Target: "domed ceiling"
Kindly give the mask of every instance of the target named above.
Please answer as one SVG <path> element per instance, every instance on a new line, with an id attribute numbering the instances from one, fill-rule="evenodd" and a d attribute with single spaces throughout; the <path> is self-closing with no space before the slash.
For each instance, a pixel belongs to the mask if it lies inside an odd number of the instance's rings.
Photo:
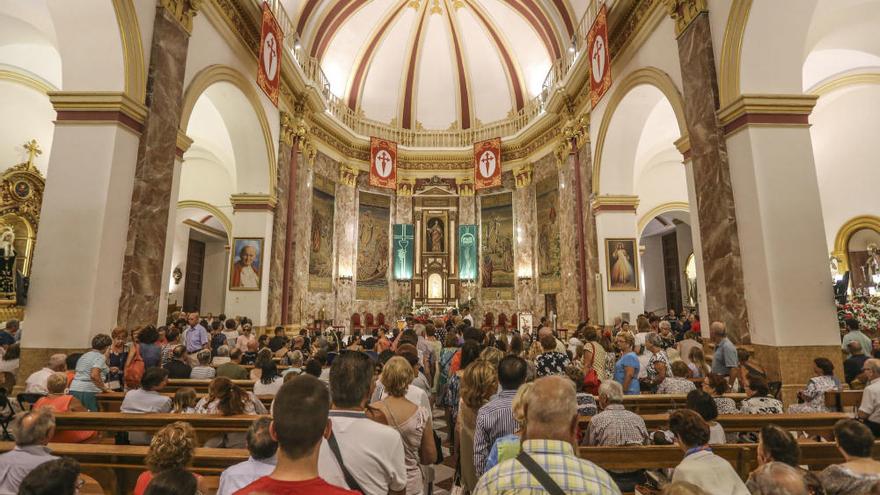
<path id="1" fill-rule="evenodd" d="M 301 38 L 301 50 L 318 59 L 334 93 L 359 114 L 369 119 L 410 129 L 465 129 L 505 119 L 538 94 L 553 61 L 568 49 L 572 35 L 587 6 L 588 0 L 284 0 L 285 6 Z"/>

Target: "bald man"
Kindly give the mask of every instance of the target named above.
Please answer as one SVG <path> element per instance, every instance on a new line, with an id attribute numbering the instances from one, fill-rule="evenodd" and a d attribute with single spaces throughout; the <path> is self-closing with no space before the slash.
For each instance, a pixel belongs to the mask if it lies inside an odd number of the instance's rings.
<path id="1" fill-rule="evenodd" d="M 535 381 L 532 390 L 528 393 L 524 407 L 527 427 L 523 434 L 522 450 L 517 458 L 503 461 L 485 473 L 480 479 L 473 495 L 482 495 L 490 493 L 533 493 L 550 492 L 620 494 L 620 490 L 606 471 L 587 460 L 579 458 L 576 452 L 578 415 L 575 389 L 571 379 L 559 376 L 548 376 Z M 542 471 L 549 475 L 551 481 L 544 485 L 532 473 Z"/>
<path id="2" fill-rule="evenodd" d="M 711 370 L 712 372 L 729 378 L 729 383 L 733 384 L 738 375 L 739 363 L 736 346 L 727 338 L 726 325 L 722 322 L 716 321 L 711 323 L 710 328 L 710 335 L 712 340 L 715 344 L 715 350 Z"/>
<path id="3" fill-rule="evenodd" d="M 52 411 L 48 408 L 42 408 L 36 411 L 18 413 L 10 426 L 10 430 L 16 441 L 16 445 L 14 449 L 0 456 L 0 494 L 17 493 L 19 486 L 28 473 L 41 464 L 59 458 L 50 454 L 47 446 L 55 431 L 55 420 Z"/>
<path id="4" fill-rule="evenodd" d="M 750 476 L 748 485 L 752 495 L 769 495 L 781 493 L 788 495 L 808 495 L 808 490 L 802 474 L 794 468 L 786 464 L 779 462 L 771 462 L 761 466 L 754 471 Z"/>

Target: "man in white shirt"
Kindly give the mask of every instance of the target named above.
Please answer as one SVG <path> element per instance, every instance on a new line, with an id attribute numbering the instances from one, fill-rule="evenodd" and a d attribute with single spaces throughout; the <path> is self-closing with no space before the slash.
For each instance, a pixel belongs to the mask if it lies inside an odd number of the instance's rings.
<path id="1" fill-rule="evenodd" d="M 863 364 L 862 369 L 866 377 L 868 384 L 863 392 L 861 403 L 858 410 L 858 415 L 872 431 L 876 437 L 880 437 L 880 359 L 868 359 Z"/>
<path id="2" fill-rule="evenodd" d="M 141 388 L 127 391 L 119 410 L 124 413 L 167 413 L 171 411 L 172 405 L 172 399 L 161 394 L 160 390 L 167 384 L 168 376 L 168 369 L 154 367 L 146 369 L 141 380 Z M 129 432 L 129 442 L 134 445 L 150 445 L 151 435 L 145 432 Z"/>
<path id="3" fill-rule="evenodd" d="M 466 307 L 462 309 L 462 320 L 466 322 L 467 322 L 468 326 L 473 327 L 474 327 L 474 319 L 472 315 L 470 313 L 470 309 Z"/>
<path id="4" fill-rule="evenodd" d="M 277 442 L 272 439 L 269 429 L 271 422 L 271 418 L 259 418 L 252 423 L 247 432 L 247 447 L 250 455 L 248 460 L 229 467 L 221 474 L 217 495 L 230 495 L 261 477 L 270 475 L 275 468 L 277 459 L 276 454 L 278 446 Z"/>
<path id="5" fill-rule="evenodd" d="M 10 425 L 10 430 L 16 441 L 15 449 L 0 455 L 0 494 L 14 494 L 18 493 L 19 486 L 28 473 L 41 464 L 59 458 L 50 454 L 47 444 L 55 432 L 55 421 L 54 416 L 50 408 L 43 408 L 39 410 L 19 413 Z"/>
<path id="6" fill-rule="evenodd" d="M 33 373 L 27 378 L 26 383 L 25 393 L 43 394 L 44 395 L 48 394 L 47 383 L 48 378 L 55 372 L 67 372 L 66 362 L 67 354 L 53 354 L 49 359 L 46 367 Z"/>
<path id="7" fill-rule="evenodd" d="M 332 432 L 329 441 L 331 452 L 337 459 L 343 472 L 347 471 L 364 494 L 405 494 L 407 480 L 404 449 L 400 434 L 392 428 L 368 419 L 364 411 L 372 392 L 373 362 L 365 353 L 347 352 L 337 356 L 332 365 L 330 373 L 331 396 L 333 403 L 329 414 L 332 425 Z M 341 488 L 355 489 L 350 482 Z"/>

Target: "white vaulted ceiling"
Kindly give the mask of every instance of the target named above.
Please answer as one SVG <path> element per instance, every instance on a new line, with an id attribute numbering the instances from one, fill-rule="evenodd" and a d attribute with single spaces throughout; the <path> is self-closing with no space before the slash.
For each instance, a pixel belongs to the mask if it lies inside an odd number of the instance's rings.
<path id="1" fill-rule="evenodd" d="M 411 129 L 469 128 L 506 118 L 538 93 L 553 61 L 568 49 L 574 30 L 586 10 L 588 0 L 282 0 L 299 34 L 303 51 L 319 60 L 333 92 L 350 107 L 367 118 Z"/>

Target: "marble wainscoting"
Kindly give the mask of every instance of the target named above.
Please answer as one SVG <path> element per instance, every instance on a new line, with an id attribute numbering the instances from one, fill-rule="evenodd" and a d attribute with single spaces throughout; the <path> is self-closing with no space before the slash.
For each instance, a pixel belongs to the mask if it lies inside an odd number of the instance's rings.
<path id="1" fill-rule="evenodd" d="M 600 272 L 598 239 L 595 214 L 591 207 L 589 198 L 593 195 L 592 185 L 593 173 L 592 155 L 589 141 L 585 142 L 577 152 L 579 161 L 581 176 L 581 187 L 583 203 L 582 208 L 584 231 L 583 243 L 586 265 L 586 272 L 587 314 L 592 324 L 600 324 L 598 317 L 598 298 L 596 286 L 596 280 Z"/>
<path id="2" fill-rule="evenodd" d="M 156 9 L 147 85 L 149 91 L 147 102 L 148 109 L 139 145 L 132 194 L 117 321 L 119 325 L 129 328 L 157 322 L 160 296 L 163 291 L 162 279 L 169 214 L 173 197 L 176 205 L 174 173 L 177 137 L 182 112 L 184 75 L 188 50 L 189 34 L 167 9 L 161 7 Z"/>
<path id="3" fill-rule="evenodd" d="M 559 185 L 560 250 L 561 266 L 561 290 L 557 295 L 558 326 L 565 328 L 574 329 L 580 321 L 580 296 L 578 280 L 578 244 L 576 224 L 577 213 L 574 174 L 574 155 L 567 155 L 558 169 Z"/>
<path id="4" fill-rule="evenodd" d="M 683 99 L 691 150 L 692 167 L 694 175 L 708 310 L 710 319 L 724 321 L 732 338 L 739 343 L 748 343 L 749 320 L 744 297 L 745 289 L 734 199 L 725 139 L 716 114 L 719 96 L 708 14 L 702 13 L 696 17 L 678 38 L 679 55 L 683 84 Z"/>
<path id="5" fill-rule="evenodd" d="M 290 167 L 295 166 L 291 161 L 293 147 L 282 140 L 279 145 L 276 184 L 277 203 L 274 212 L 270 256 L 268 263 L 269 274 L 268 291 L 267 326 L 273 326 L 287 323 L 282 321 L 281 314 L 283 291 L 284 262 L 288 246 L 288 215 L 290 180 Z"/>

